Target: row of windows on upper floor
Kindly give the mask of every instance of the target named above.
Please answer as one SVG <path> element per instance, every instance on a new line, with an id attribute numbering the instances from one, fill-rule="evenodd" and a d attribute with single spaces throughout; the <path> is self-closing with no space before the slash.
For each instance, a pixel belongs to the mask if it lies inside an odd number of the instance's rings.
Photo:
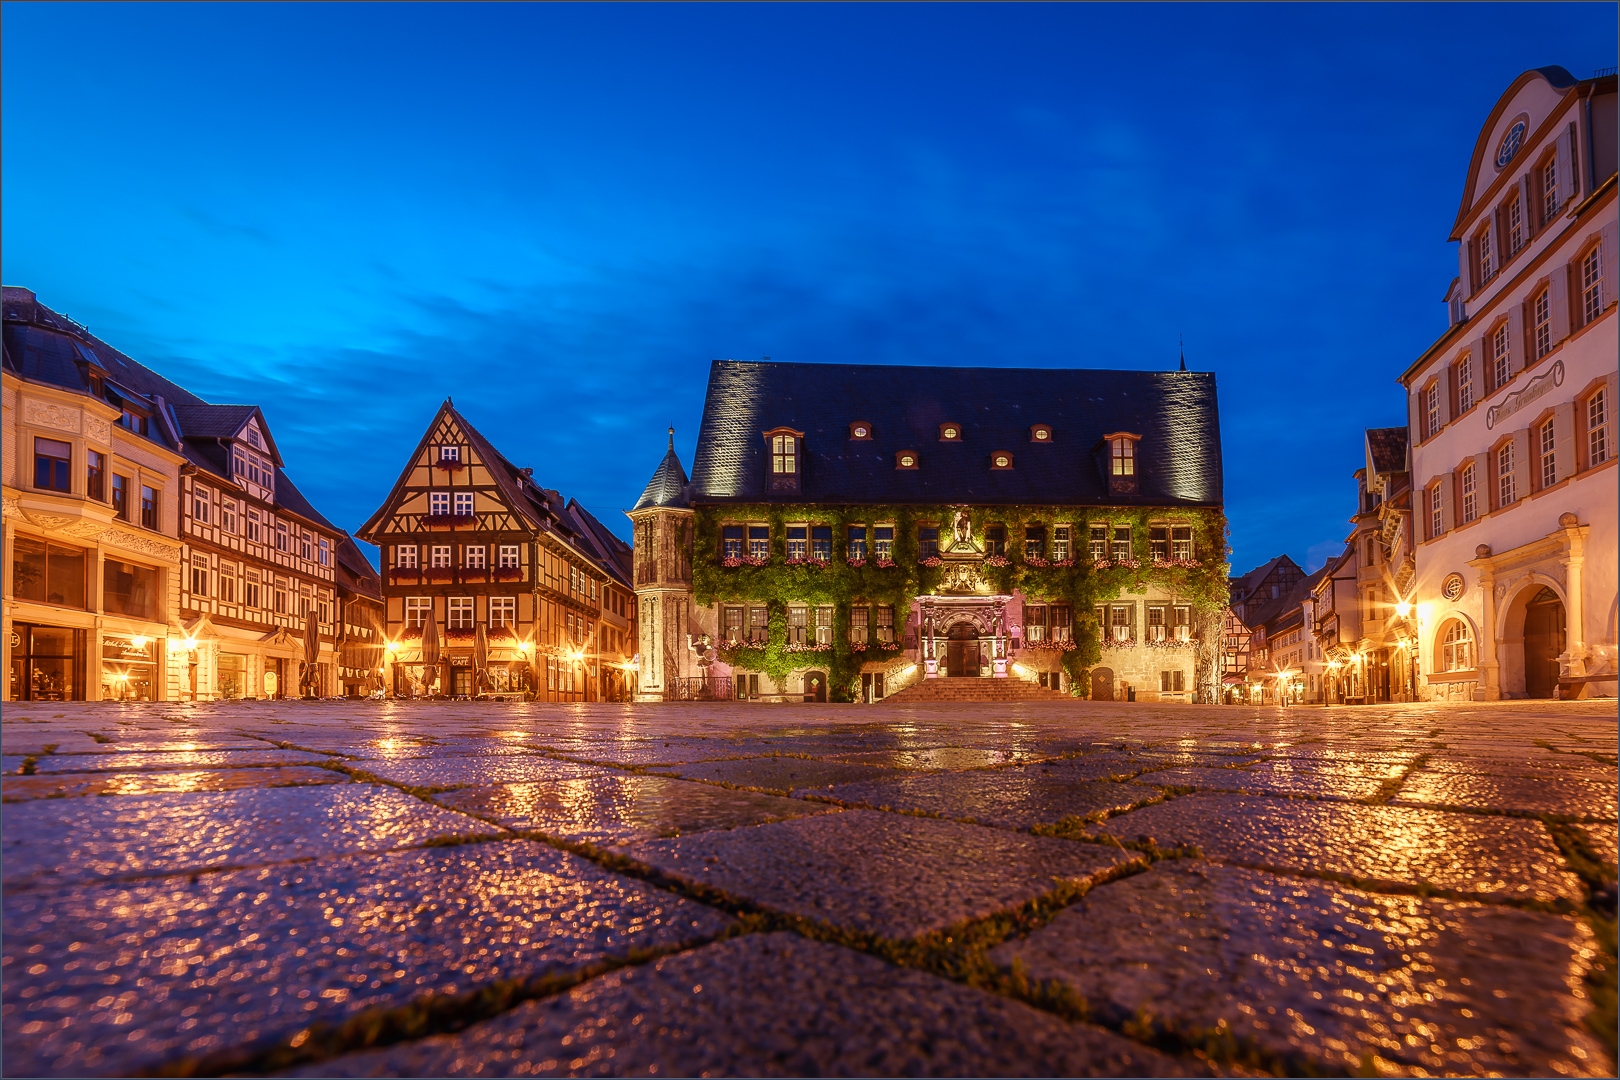
<path id="1" fill-rule="evenodd" d="M 94 450 L 85 450 L 84 483 L 80 493 L 94 501 L 111 504 L 116 517 L 154 531 L 161 531 L 161 489 L 150 485 L 139 485 L 139 500 L 135 499 L 136 484 L 132 476 L 110 470 L 108 455 Z M 42 437 L 34 437 L 34 489 L 65 494 L 73 493 L 73 446 L 69 442 Z"/>
<path id="2" fill-rule="evenodd" d="M 454 570 L 458 565 L 455 548 L 460 547 L 459 568 L 481 572 L 491 568 L 507 571 L 519 570 L 521 563 L 521 545 L 468 543 L 459 545 L 443 544 L 396 544 L 390 549 L 393 570 L 409 572 L 420 570 Z M 578 567 L 543 550 L 541 554 L 548 582 L 558 591 L 593 602 L 601 598 L 604 606 L 622 616 L 629 617 L 625 595 L 593 578 Z"/>
<path id="3" fill-rule="evenodd" d="M 1433 482 L 1422 491 L 1421 509 L 1426 540 L 1434 540 L 1454 528 L 1468 524 L 1489 513 L 1512 506 L 1525 497 L 1558 484 L 1573 475 L 1601 466 L 1614 456 L 1612 404 L 1607 387 L 1601 386 L 1576 401 L 1565 416 L 1556 411 L 1524 431 L 1503 437 L 1492 449 L 1467 460 L 1452 473 Z"/>
<path id="4" fill-rule="evenodd" d="M 322 566 L 332 566 L 332 541 L 298 525 L 277 518 L 274 514 L 251 505 L 223 491 L 217 491 L 200 484 L 193 484 L 190 506 L 190 517 L 197 525 L 217 527 L 227 535 L 240 535 L 252 543 L 272 544 L 276 550 Z"/>
<path id="5" fill-rule="evenodd" d="M 334 600 L 332 592 L 292 578 L 224 559 L 213 565 L 209 555 L 193 552 L 189 561 L 188 591 L 192 598 L 213 598 L 225 604 L 239 604 L 248 609 L 305 617 L 315 608 L 320 623 L 331 623 Z"/>
<path id="6" fill-rule="evenodd" d="M 561 629 L 569 642 L 586 648 L 596 643 L 603 652 L 629 655 L 633 643 L 629 634 L 611 625 L 566 610 L 561 613 Z M 491 630 L 517 630 L 517 598 L 510 596 L 490 596 L 483 598 L 487 604 L 487 627 Z M 474 630 L 477 625 L 476 608 L 477 598 L 468 596 L 458 597 L 452 596 L 445 599 L 446 628 L 450 630 Z M 434 606 L 434 597 L 405 597 L 404 602 L 404 626 L 417 630 L 424 627 Z"/>
<path id="7" fill-rule="evenodd" d="M 771 483 L 773 490 L 797 490 L 804 448 L 804 435 L 785 429 L 774 429 L 764 434 L 769 442 Z M 1112 477 L 1123 479 L 1136 477 L 1139 436 L 1127 433 L 1117 433 L 1105 437 L 1109 445 L 1109 470 Z M 905 471 L 921 469 L 922 455 L 916 449 L 902 449 L 894 453 L 895 469 Z M 991 452 L 989 462 L 992 472 L 1014 469 L 1014 456 L 1010 450 L 1000 449 Z M 939 428 L 941 443 L 961 443 L 964 437 L 962 425 L 944 422 Z M 874 438 L 872 426 L 863 420 L 850 424 L 851 441 L 866 441 Z M 1053 435 L 1050 425 L 1041 424 L 1031 427 L 1030 442 L 1038 444 L 1051 442 Z"/>
<path id="8" fill-rule="evenodd" d="M 1577 302 L 1571 309 L 1563 301 L 1562 281 L 1551 279 L 1532 293 L 1525 307 L 1528 320 L 1515 320 L 1512 312 L 1502 314 L 1485 334 L 1479 347 L 1470 349 L 1430 380 L 1420 392 L 1421 439 L 1426 440 L 1438 434 L 1447 424 L 1469 412 L 1486 397 L 1508 386 L 1521 370 L 1545 358 L 1569 334 L 1590 324 L 1614 301 L 1613 286 L 1605 281 L 1603 244 L 1597 242 L 1573 262 L 1572 284 L 1578 287 Z M 1514 322 L 1528 323 L 1529 361 L 1522 359 L 1524 342 L 1514 341 Z M 1570 274 L 1570 267 L 1556 269 L 1553 275 Z"/>
<path id="9" fill-rule="evenodd" d="M 1553 146 L 1515 183 L 1509 187 L 1503 199 L 1487 213 L 1471 237 L 1467 240 L 1471 285 L 1463 291 L 1472 297 L 1487 285 L 1526 248 L 1534 237 L 1556 221 L 1561 210 L 1575 192 L 1579 173 L 1570 159 L 1560 162 L 1557 146 Z"/>
<path id="10" fill-rule="evenodd" d="M 770 526 L 762 524 L 723 524 L 719 556 L 725 561 L 764 564 L 771 556 Z M 1024 561 L 1069 562 L 1076 557 L 1074 525 L 1052 525 L 1049 538 L 1046 526 L 1025 526 L 1023 541 Z M 895 550 L 895 525 L 846 525 L 846 560 L 859 563 L 871 558 L 881 563 L 893 562 Z M 788 561 L 830 562 L 833 554 L 833 526 L 788 523 L 785 527 L 785 553 Z M 1131 525 L 1092 524 L 1088 528 L 1088 556 L 1094 563 L 1131 564 L 1135 559 Z M 1157 563 L 1190 563 L 1197 559 L 1191 525 L 1154 525 L 1149 527 L 1149 559 Z M 916 528 L 919 561 L 940 555 L 940 527 L 925 524 Z M 983 529 L 985 556 L 1007 557 L 1007 525 L 993 524 Z"/>
<path id="11" fill-rule="evenodd" d="M 1018 633 L 1026 644 L 1073 641 L 1074 616 L 1071 604 L 1025 601 L 1022 606 L 1022 623 Z M 724 644 L 761 646 L 769 642 L 768 607 L 761 605 L 721 605 L 720 632 Z M 832 644 L 835 608 L 828 605 L 786 604 L 787 645 Z M 847 638 L 853 644 L 896 642 L 895 608 L 891 605 L 870 605 L 857 602 L 849 607 Z M 1191 605 L 1146 604 L 1143 636 L 1150 642 L 1191 641 Z M 1136 603 L 1097 604 L 1094 613 L 1101 641 L 1116 644 L 1135 641 L 1138 635 Z"/>

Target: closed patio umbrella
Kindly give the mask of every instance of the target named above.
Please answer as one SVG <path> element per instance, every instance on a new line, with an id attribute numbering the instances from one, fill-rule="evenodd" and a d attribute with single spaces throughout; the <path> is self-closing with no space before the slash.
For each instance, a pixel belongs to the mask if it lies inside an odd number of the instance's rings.
<path id="1" fill-rule="evenodd" d="M 421 656 L 423 667 L 423 682 L 426 692 L 430 693 L 437 680 L 441 646 L 434 610 L 430 606 L 423 629 Z"/>
<path id="2" fill-rule="evenodd" d="M 487 686 L 488 644 L 484 623 L 478 623 L 476 627 L 473 659 L 477 689 L 482 690 Z"/>
<path id="3" fill-rule="evenodd" d="M 306 696 L 314 696 L 317 680 L 317 663 L 320 649 L 319 624 L 316 610 L 312 608 L 305 616 L 303 648 L 303 657 L 304 665 L 303 680 Z"/>

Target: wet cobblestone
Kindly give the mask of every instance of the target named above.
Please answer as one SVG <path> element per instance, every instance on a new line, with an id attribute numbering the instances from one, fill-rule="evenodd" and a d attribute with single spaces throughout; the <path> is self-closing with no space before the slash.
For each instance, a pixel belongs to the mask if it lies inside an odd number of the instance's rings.
<path id="1" fill-rule="evenodd" d="M 1615 724 L 1613 702 L 1527 702 L 1289 710 L 1087 703 L 986 706 L 552 706 L 517 703 L 240 702 L 215 704 L 10 706 L 0 718 L 4 799 L 0 1028 L 8 1076 L 300 1070 L 309 1075 L 480 1074 L 1164 1075 L 1259 1071 L 1402 1074 L 1614 1075 Z"/>

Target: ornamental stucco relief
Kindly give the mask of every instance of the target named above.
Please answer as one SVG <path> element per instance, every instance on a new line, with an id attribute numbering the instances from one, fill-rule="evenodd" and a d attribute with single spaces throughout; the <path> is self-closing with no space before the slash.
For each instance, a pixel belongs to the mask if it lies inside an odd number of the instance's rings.
<path id="1" fill-rule="evenodd" d="M 115 529 L 109 529 L 101 533 L 100 539 L 104 543 L 120 547 L 153 557 L 174 561 L 178 561 L 180 550 L 178 546 L 167 544 L 150 537 Z"/>
<path id="2" fill-rule="evenodd" d="M 26 422 L 39 426 L 63 431 L 76 433 L 80 431 L 80 410 L 73 408 L 65 408 L 52 403 L 28 399 L 24 399 L 24 418 Z"/>
<path id="3" fill-rule="evenodd" d="M 111 426 L 108 421 L 87 412 L 84 416 L 84 427 L 86 436 L 95 441 L 103 443 L 109 442 L 111 437 Z"/>

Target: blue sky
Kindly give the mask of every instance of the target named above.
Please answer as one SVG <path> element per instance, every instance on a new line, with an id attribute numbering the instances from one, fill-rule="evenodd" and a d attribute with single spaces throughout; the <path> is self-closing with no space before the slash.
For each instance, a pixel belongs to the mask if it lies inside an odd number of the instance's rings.
<path id="1" fill-rule="evenodd" d="M 623 516 L 661 456 L 669 424 L 689 466 L 710 358 L 1167 369 L 1184 334 L 1189 367 L 1218 373 L 1234 569 L 1286 552 L 1312 568 L 1340 548 L 1366 427 L 1403 422 L 1396 375 L 1444 329 L 1443 294 L 1457 264 L 1448 235 L 1472 145 L 1490 107 L 1524 68 L 1559 63 L 1581 78 L 1617 62 L 1615 5 L 995 6 L 5 5 L 0 74 L 0 246 L 5 284 L 33 287 L 43 301 L 209 400 L 262 404 L 296 481 L 334 522 L 353 529 L 380 503 L 436 406 L 447 394 L 508 455 L 627 535 Z"/>

